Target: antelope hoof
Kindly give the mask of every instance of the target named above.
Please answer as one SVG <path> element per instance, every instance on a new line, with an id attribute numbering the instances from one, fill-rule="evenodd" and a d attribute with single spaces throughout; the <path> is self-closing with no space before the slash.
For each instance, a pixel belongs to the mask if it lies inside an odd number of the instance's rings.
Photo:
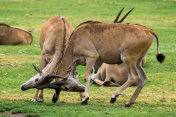
<path id="1" fill-rule="evenodd" d="M 36 102 L 36 99 L 32 98 L 31 101 L 32 102 Z"/>
<path id="2" fill-rule="evenodd" d="M 43 99 L 42 98 L 38 98 L 37 102 L 43 102 Z"/>
<path id="3" fill-rule="evenodd" d="M 116 100 L 116 98 L 120 95 L 115 96 L 114 94 L 111 98 L 110 103 L 114 103 Z"/>
<path id="4" fill-rule="evenodd" d="M 38 96 L 37 102 L 43 102 L 43 95 L 39 95 L 39 98 Z"/>
<path id="5" fill-rule="evenodd" d="M 52 100 L 53 103 L 56 103 L 58 99 L 58 98 L 55 97 L 55 95 L 54 93 Z"/>
<path id="6" fill-rule="evenodd" d="M 129 107 L 133 104 L 135 103 L 128 103 L 124 105 L 126 106 L 124 107 Z"/>
<path id="7" fill-rule="evenodd" d="M 110 85 L 110 81 L 106 81 L 106 83 L 105 81 L 103 85 L 105 86 L 109 86 Z"/>
<path id="8" fill-rule="evenodd" d="M 111 98 L 110 103 L 114 103 L 116 100 L 116 98 Z"/>
<path id="9" fill-rule="evenodd" d="M 87 105 L 88 103 L 89 98 L 85 99 L 83 102 L 82 100 L 82 105 Z"/>

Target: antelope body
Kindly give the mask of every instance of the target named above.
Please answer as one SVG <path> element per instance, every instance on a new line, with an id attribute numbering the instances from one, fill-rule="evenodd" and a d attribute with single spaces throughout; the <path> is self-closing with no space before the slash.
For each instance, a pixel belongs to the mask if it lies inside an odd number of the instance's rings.
<path id="1" fill-rule="evenodd" d="M 93 82 L 101 86 L 103 85 L 106 86 L 118 86 L 118 87 L 124 84 L 128 79 L 128 73 L 124 64 L 125 63 L 118 64 L 120 65 L 116 64 L 109 64 L 103 63 L 99 69 L 98 69 L 97 73 L 92 76 L 91 75 L 91 80 L 92 78 Z M 141 63 L 141 66 L 143 66 L 145 62 L 145 57 L 144 57 Z M 137 81 L 136 83 L 131 84 L 134 86 L 138 85 L 137 84 Z"/>
<path id="2" fill-rule="evenodd" d="M 6 24 L 0 23 L 0 45 L 27 45 L 31 44 L 33 40 L 33 36 L 28 32 L 22 29 L 14 27 L 12 27 Z"/>
<path id="3" fill-rule="evenodd" d="M 70 68 L 76 61 L 80 60 L 84 60 L 86 64 L 86 70 L 85 77 L 86 87 L 85 92 L 81 94 L 82 102 L 83 105 L 87 104 L 89 97 L 89 81 L 92 68 L 96 61 L 101 61 L 108 64 L 120 64 L 123 62 L 126 66 L 128 73 L 128 80 L 120 87 L 113 94 L 110 102 L 113 103 L 115 102 L 117 97 L 128 87 L 132 85 L 133 83 L 138 82 L 137 88 L 131 98 L 127 103 L 126 106 L 129 106 L 134 103 L 137 97 L 144 85 L 147 79 L 147 77 L 140 64 L 147 51 L 151 45 L 154 37 L 156 38 L 157 42 L 157 57 L 158 61 L 162 62 L 164 60 L 164 56 L 159 53 L 158 46 L 158 38 L 154 31 L 146 27 L 140 25 L 112 23 L 105 23 L 93 21 L 87 21 L 77 26 L 70 37 L 70 41 L 68 46 L 63 57 L 60 67 L 59 74 L 66 77 Z"/>
<path id="4" fill-rule="evenodd" d="M 59 78 L 59 83 L 52 84 L 52 86 L 55 85 L 56 92 L 60 94 L 60 90 L 73 91 L 84 91 L 84 86 L 77 81 L 77 80 L 73 78 L 73 76 L 69 78 L 66 80 L 61 80 L 63 79 L 59 76 L 53 74 L 57 74 L 56 72 L 58 68 L 58 64 L 61 62 L 59 60 L 62 58 L 65 46 L 67 45 L 69 37 L 73 30 L 73 27 L 69 21 L 65 18 L 61 16 L 57 15 L 55 16 L 53 16 L 42 26 L 39 39 L 41 50 L 41 60 L 40 65 L 42 70 L 34 66 L 35 70 L 39 73 L 21 86 L 22 91 L 23 90 L 26 90 L 32 88 L 40 88 L 45 85 L 49 83 L 53 78 Z M 30 101 L 43 101 L 43 91 L 42 88 L 38 98 L 39 89 L 37 89 L 35 94 L 32 100 Z M 44 79 L 45 77 L 45 81 Z"/>

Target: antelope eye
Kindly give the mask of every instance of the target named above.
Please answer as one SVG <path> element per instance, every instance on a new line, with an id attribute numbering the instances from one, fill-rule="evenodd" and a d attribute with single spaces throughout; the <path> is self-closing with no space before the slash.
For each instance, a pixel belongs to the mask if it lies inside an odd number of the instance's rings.
<path id="1" fill-rule="evenodd" d="M 38 79 L 35 79 L 35 83 L 36 82 L 40 79 L 36 78 Z"/>

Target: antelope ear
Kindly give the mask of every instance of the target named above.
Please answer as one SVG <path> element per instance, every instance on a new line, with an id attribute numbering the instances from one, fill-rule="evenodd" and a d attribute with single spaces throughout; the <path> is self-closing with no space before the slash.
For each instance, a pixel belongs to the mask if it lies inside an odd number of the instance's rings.
<path id="1" fill-rule="evenodd" d="M 53 74 L 50 74 L 48 75 L 45 77 L 44 76 L 44 80 L 47 80 L 51 78 L 64 78 L 61 76 Z"/>
<path id="2" fill-rule="evenodd" d="M 32 64 L 34 68 L 37 72 L 41 74 L 42 72 L 42 70 L 37 67 L 33 64 Z"/>

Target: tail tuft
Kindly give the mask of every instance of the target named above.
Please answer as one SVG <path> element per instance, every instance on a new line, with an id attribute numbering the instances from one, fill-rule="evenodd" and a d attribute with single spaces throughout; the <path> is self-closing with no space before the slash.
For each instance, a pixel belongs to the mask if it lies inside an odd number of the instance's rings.
<path id="1" fill-rule="evenodd" d="M 166 57 L 162 54 L 157 54 L 157 56 L 156 56 L 158 61 L 161 63 L 164 62 L 165 58 Z"/>

